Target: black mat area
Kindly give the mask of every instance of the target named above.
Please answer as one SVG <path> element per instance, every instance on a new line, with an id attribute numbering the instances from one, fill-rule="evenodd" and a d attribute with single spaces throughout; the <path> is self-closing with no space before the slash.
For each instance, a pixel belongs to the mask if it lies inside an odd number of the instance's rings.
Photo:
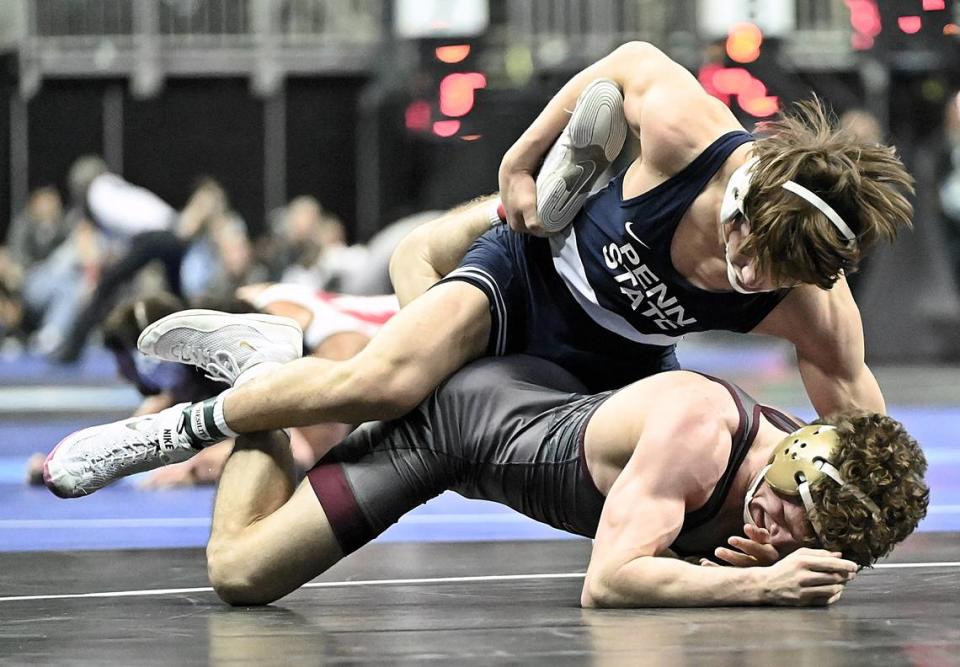
<path id="1" fill-rule="evenodd" d="M 0 664 L 250 664 L 423 663 L 739 665 L 956 665 L 960 649 L 960 535 L 945 533 L 915 535 L 884 567 L 862 573 L 838 604 L 829 609 L 726 609 L 584 610 L 579 607 L 580 577 L 590 552 L 587 541 L 370 545 L 318 579 L 315 584 L 265 608 L 230 609 L 208 590 L 203 555 L 199 550 L 15 553 L 0 557 Z M 106 593 L 104 597 L 48 597 Z M 11 596 L 42 596 L 15 600 Z"/>

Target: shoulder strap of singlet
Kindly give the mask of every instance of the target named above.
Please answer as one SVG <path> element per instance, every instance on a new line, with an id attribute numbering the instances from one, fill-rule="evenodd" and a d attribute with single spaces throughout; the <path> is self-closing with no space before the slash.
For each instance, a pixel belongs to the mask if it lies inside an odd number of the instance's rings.
<path id="1" fill-rule="evenodd" d="M 777 409 L 769 406 L 761 405 L 761 413 L 775 426 L 779 429 L 784 431 L 790 433 L 805 426 L 804 422 Z"/>
<path id="2" fill-rule="evenodd" d="M 736 474 L 752 444 L 759 427 L 762 408 L 757 402 L 739 387 L 724 380 L 700 373 L 705 377 L 724 386 L 729 392 L 737 407 L 739 414 L 739 423 L 737 431 L 733 435 L 730 454 L 726 469 L 716 485 L 710 497 L 702 507 L 686 514 L 681 535 L 700 526 L 714 518 L 719 511 L 728 494 Z"/>

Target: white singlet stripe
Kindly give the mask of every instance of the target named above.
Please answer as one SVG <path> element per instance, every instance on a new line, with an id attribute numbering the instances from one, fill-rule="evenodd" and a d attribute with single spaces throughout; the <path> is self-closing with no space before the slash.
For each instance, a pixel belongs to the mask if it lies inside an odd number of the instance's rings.
<path id="1" fill-rule="evenodd" d="M 574 298 L 593 321 L 603 328 L 631 341 L 647 345 L 670 346 L 682 340 L 683 336 L 670 336 L 666 334 L 645 334 L 638 331 L 622 316 L 601 306 L 592 287 L 588 281 L 578 248 L 575 229 L 569 226 L 566 231 L 550 237 L 550 241 L 555 269 Z"/>

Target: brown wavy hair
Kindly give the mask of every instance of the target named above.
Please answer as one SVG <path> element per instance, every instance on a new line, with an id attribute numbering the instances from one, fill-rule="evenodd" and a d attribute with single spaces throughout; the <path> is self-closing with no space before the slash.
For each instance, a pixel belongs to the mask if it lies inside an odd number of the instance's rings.
<path id="1" fill-rule="evenodd" d="M 927 468 L 926 459 L 919 445 L 906 431 L 901 423 L 885 415 L 875 413 L 859 412 L 829 417 L 819 422 L 836 426 L 840 443 L 833 462 L 846 482 L 860 491 L 880 508 L 880 516 L 876 518 L 849 488 L 839 486 L 827 478 L 822 478 L 813 489 L 815 509 L 809 516 L 825 548 L 842 552 L 845 557 L 867 567 L 886 554 L 913 531 L 926 514 L 929 500 L 929 490 L 923 478 Z"/>
<path id="2" fill-rule="evenodd" d="M 777 120 L 765 123 L 757 129 L 762 138 L 752 148 L 759 159 L 752 176 L 750 190 L 744 202 L 744 209 L 751 231 L 743 246 L 743 253 L 755 256 L 758 270 L 779 282 L 798 281 L 827 289 L 837 281 L 842 272 L 854 272 L 862 256 L 878 239 L 893 242 L 900 228 L 911 227 L 913 208 L 906 195 L 913 194 L 913 178 L 906 170 L 893 147 L 863 141 L 850 132 L 836 127 L 819 99 L 815 98 L 797 103 Z M 827 217 L 803 198 L 781 187 L 788 180 L 792 180 L 816 193 L 840 215 L 858 237 L 852 248 Z"/>

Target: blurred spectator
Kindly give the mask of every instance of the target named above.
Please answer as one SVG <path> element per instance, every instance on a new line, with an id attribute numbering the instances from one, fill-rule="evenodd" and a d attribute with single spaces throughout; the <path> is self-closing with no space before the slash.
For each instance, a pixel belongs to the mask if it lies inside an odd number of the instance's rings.
<path id="1" fill-rule="evenodd" d="M 263 241 L 262 255 L 268 266 L 272 279 L 286 279 L 285 274 L 289 271 L 291 276 L 298 273 L 303 274 L 302 282 L 311 284 L 323 278 L 310 276 L 310 270 L 318 261 L 322 249 L 321 230 L 323 215 L 321 206 L 315 198 L 308 196 L 301 196 L 292 200 L 281 210 L 275 212 L 270 225 L 269 234 Z"/>
<path id="2" fill-rule="evenodd" d="M 863 109 L 850 109 L 842 114 L 839 119 L 839 126 L 862 143 L 875 144 L 881 143 L 884 134 L 879 121 L 872 113 Z"/>
<path id="3" fill-rule="evenodd" d="M 364 246 L 348 246 L 346 242 L 346 231 L 341 221 L 324 209 L 313 196 L 299 196 L 292 200 L 282 211 L 278 212 L 271 225 L 269 238 L 265 240 L 264 257 L 272 277 L 286 283 L 294 283 L 317 289 L 338 290 L 345 275 L 362 268 L 366 259 L 366 250 Z"/>
<path id="4" fill-rule="evenodd" d="M 268 270 L 256 260 L 245 223 L 232 211 L 218 217 L 210 226 L 209 238 L 216 257 L 213 271 L 204 295 L 210 298 L 228 299 L 232 297 L 237 288 L 247 284 L 263 282 L 268 279 Z"/>
<path id="5" fill-rule="evenodd" d="M 62 202 L 58 191 L 51 187 L 41 187 L 32 192 L 23 211 L 15 217 L 9 231 L 7 247 L 0 252 L 0 287 L 3 293 L 3 305 L 0 310 L 0 338 L 5 340 L 5 349 L 11 349 L 10 342 L 15 339 L 21 347 L 27 334 L 41 322 L 47 304 L 35 304 L 33 308 L 24 307 L 22 291 L 26 283 L 44 280 L 51 268 L 45 262 L 67 238 L 69 227 L 63 214 Z M 30 295 L 32 300 L 36 290 L 31 290 Z"/>
<path id="6" fill-rule="evenodd" d="M 23 309 L 21 297 L 19 290 L 20 281 L 19 276 L 4 249 L 0 246 L 0 353 L 5 355 L 11 352 L 17 353 L 22 347 L 23 323 Z"/>
<path id="7" fill-rule="evenodd" d="M 8 236 L 8 248 L 11 260 L 22 268 L 24 273 L 32 266 L 48 257 L 66 238 L 69 231 L 63 212 L 62 200 L 59 193 L 54 187 L 41 187 L 31 193 L 25 208 L 13 221 Z"/>
<path id="8" fill-rule="evenodd" d="M 95 291 L 54 355 L 57 360 L 71 362 L 77 359 L 89 335 L 102 321 L 122 289 L 151 262 L 158 261 L 162 264 L 168 287 L 175 294 L 181 294 L 180 273 L 183 257 L 192 239 L 196 237 L 211 218 L 226 209 L 226 197 L 219 185 L 211 180 L 204 180 L 196 189 L 180 214 L 150 191 L 132 184 L 109 172 L 103 160 L 95 156 L 87 156 L 77 160 L 71 168 L 69 179 L 72 201 L 83 210 L 86 218 L 107 236 L 124 242 L 125 248 L 117 259 L 106 263 Z"/>

